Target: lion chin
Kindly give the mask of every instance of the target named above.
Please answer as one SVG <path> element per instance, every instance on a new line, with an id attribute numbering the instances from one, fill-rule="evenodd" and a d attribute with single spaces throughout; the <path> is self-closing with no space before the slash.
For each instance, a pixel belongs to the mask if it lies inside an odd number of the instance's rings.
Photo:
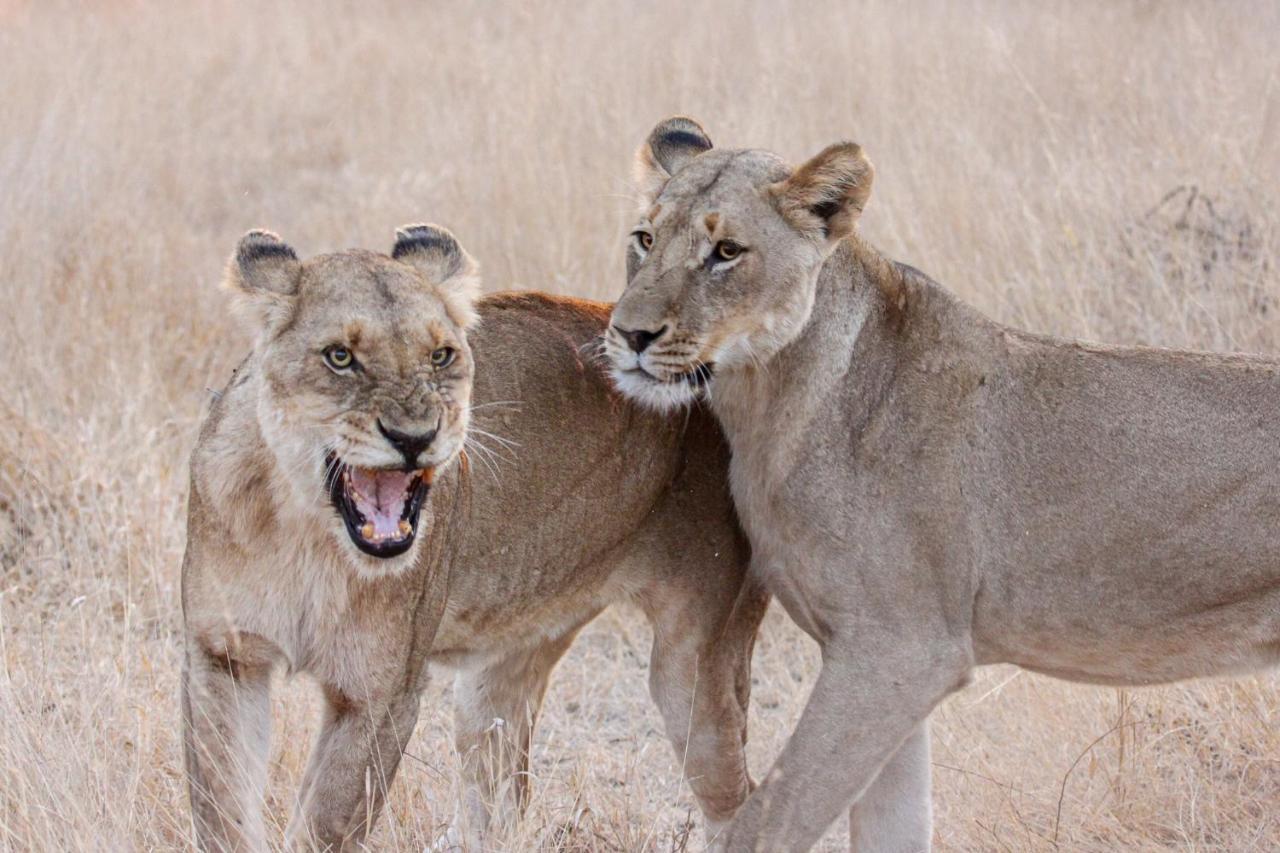
<path id="1" fill-rule="evenodd" d="M 611 368 L 610 373 L 615 386 L 624 396 L 658 412 L 668 412 L 692 405 L 706 394 L 714 374 L 714 366 L 700 364 L 688 372 L 676 374 L 671 378 L 665 380 L 656 377 L 642 368 L 622 369 L 616 366 Z"/>

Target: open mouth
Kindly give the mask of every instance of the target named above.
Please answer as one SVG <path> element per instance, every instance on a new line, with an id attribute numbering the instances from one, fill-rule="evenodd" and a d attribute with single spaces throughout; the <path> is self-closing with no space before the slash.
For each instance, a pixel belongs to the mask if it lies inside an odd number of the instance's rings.
<path id="1" fill-rule="evenodd" d="M 365 468 L 345 464 L 331 452 L 326 459 L 329 475 L 329 497 L 342 519 L 350 538 L 359 550 L 374 557 L 389 558 L 404 554 L 412 545 L 417 532 L 420 512 L 430 488 L 433 469 L 410 470 Z"/>

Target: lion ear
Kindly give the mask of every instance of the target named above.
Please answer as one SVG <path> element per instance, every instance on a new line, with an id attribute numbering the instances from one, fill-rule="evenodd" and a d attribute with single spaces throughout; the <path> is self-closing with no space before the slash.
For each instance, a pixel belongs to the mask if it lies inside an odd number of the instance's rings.
<path id="1" fill-rule="evenodd" d="M 870 196 L 874 175 L 873 166 L 859 145 L 851 142 L 842 142 L 828 147 L 800 167 L 788 178 L 769 187 L 779 210 L 800 231 L 818 230 L 830 246 L 851 234 Z"/>
<path id="2" fill-rule="evenodd" d="M 472 328 L 478 320 L 476 305 L 481 289 L 478 264 L 460 245 L 451 232 L 440 226 L 429 224 L 404 225 L 396 231 L 396 241 L 391 254 L 392 258 L 412 266 L 425 275 L 444 302 L 453 320 L 464 329 Z"/>
<path id="3" fill-rule="evenodd" d="M 695 157 L 711 149 L 713 145 L 708 135 L 699 123 L 689 117 L 675 116 L 664 120 L 655 127 L 636 155 L 635 178 L 643 207 L 647 208 L 655 201 L 669 179 Z"/>
<path id="4" fill-rule="evenodd" d="M 284 322 L 291 313 L 296 296 L 301 265 L 295 252 L 274 233 L 264 230 L 251 230 L 242 237 L 228 265 L 224 286 L 232 293 L 236 310 L 249 321 L 259 335 L 268 334 Z"/>

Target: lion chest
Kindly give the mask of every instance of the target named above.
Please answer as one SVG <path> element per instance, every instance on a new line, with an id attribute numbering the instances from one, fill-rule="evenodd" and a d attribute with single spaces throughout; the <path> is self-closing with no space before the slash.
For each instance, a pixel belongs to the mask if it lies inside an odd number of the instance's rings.
<path id="1" fill-rule="evenodd" d="M 222 571 L 211 574 L 219 580 L 204 589 L 198 614 L 199 632 L 210 649 L 235 654 L 241 649 L 282 662 L 291 673 L 308 672 L 328 684 L 348 690 L 369 689 L 386 678 L 396 678 L 403 674 L 403 652 L 409 647 L 410 607 L 394 602 L 397 585 L 355 577 L 343 556 L 324 537 L 315 543 L 304 539 L 270 540 L 240 558 L 224 557 Z"/>

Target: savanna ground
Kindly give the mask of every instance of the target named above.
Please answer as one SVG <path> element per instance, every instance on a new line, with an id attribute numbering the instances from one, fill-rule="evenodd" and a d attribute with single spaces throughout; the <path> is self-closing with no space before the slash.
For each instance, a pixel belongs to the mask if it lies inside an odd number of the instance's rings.
<path id="1" fill-rule="evenodd" d="M 632 152 L 656 120 L 675 111 L 699 116 L 719 144 L 769 146 L 796 160 L 846 136 L 864 144 L 880 170 L 863 231 L 889 254 L 918 266 L 997 318 L 1035 329 L 1110 341 L 1280 353 L 1280 76 L 1280 6 L 1085 2 L 1055 8 L 1021 3 L 569 4 L 49 4 L 0 2 L 0 333 L 5 344 L 0 399 L 0 849 L 180 849 L 190 840 L 177 737 L 178 591 L 188 453 L 210 389 L 221 385 L 247 345 L 216 287 L 224 260 L 245 228 L 271 226 L 307 254 L 351 245 L 388 249 L 394 225 L 425 219 L 449 224 L 484 265 L 489 289 L 531 288 L 611 299 L 620 291 Z M 1280 849 L 1280 684 L 1273 677 L 1132 691 L 1071 686 L 1003 668 L 987 671 L 934 716 L 934 777 L 939 849 Z M 633 612 L 609 612 L 587 631 L 556 674 L 535 749 L 535 801 L 515 849 L 668 850 L 701 845 L 699 821 L 646 694 L 647 630 Z M 448 677 L 436 680 L 374 845 L 420 851 L 450 818 L 457 781 L 449 742 Z M 817 668 L 814 646 L 774 612 L 758 642 L 751 722 L 751 761 L 759 774 L 790 732 Z M 282 826 L 316 720 L 309 686 L 298 680 L 279 692 L 268 811 Z"/>

